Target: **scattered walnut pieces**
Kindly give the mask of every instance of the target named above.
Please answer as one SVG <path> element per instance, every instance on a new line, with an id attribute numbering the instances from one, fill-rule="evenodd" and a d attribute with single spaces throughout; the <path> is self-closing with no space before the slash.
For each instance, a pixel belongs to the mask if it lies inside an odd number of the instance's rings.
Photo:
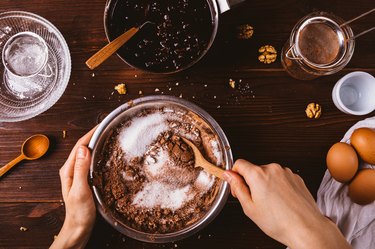
<path id="1" fill-rule="evenodd" d="M 321 112 L 322 110 L 320 105 L 315 103 L 312 103 L 308 104 L 308 105 L 305 111 L 305 112 L 308 118 L 313 118 L 317 119 L 321 116 Z"/>
<path id="2" fill-rule="evenodd" d="M 64 130 L 62 132 L 62 137 L 64 140 L 67 136 L 67 132 L 68 131 Z"/>
<path id="3" fill-rule="evenodd" d="M 126 85 L 124 83 L 116 85 L 114 89 L 117 90 L 118 93 L 123 95 L 127 93 Z"/>
<path id="4" fill-rule="evenodd" d="M 236 87 L 236 83 L 233 79 L 229 79 L 229 83 L 230 87 L 234 89 Z"/>
<path id="5" fill-rule="evenodd" d="M 237 26 L 237 38 L 240 39 L 249 39 L 253 36 L 254 30 L 252 26 L 248 24 L 242 24 L 244 25 Z"/>
<path id="6" fill-rule="evenodd" d="M 258 57 L 259 61 L 265 63 L 265 64 L 269 64 L 276 61 L 277 56 L 277 52 L 275 48 L 273 46 L 269 45 L 265 45 L 265 46 L 260 47 L 258 51 L 258 52 L 262 54 Z"/>
<path id="7" fill-rule="evenodd" d="M 28 228 L 21 226 L 20 229 L 21 232 L 25 232 L 28 231 Z"/>

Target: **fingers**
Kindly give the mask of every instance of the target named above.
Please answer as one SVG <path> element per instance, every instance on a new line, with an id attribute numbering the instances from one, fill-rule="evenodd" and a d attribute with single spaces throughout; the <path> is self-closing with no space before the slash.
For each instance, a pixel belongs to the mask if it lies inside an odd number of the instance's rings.
<path id="1" fill-rule="evenodd" d="M 87 146 L 91 138 L 97 127 L 98 126 L 96 126 L 81 138 L 78 141 L 72 150 L 67 160 L 63 166 L 60 170 L 60 179 L 61 181 L 63 198 L 66 199 L 66 197 L 73 183 L 74 165 L 75 165 L 76 151 L 78 147 L 82 145 Z"/>
<path id="2" fill-rule="evenodd" d="M 95 127 L 82 137 L 78 140 L 76 144 L 73 148 L 66 162 L 67 163 L 72 163 L 74 162 L 77 148 L 81 145 L 87 146 L 89 143 L 91 138 L 95 131 L 97 127 L 96 125 Z M 74 173 L 72 172 L 71 172 L 72 174 Z"/>
<path id="3" fill-rule="evenodd" d="M 76 158 L 74 166 L 74 170 L 73 185 L 81 186 L 82 187 L 86 185 L 87 186 L 88 186 L 88 182 L 87 180 L 91 159 L 90 153 L 89 149 L 85 146 L 80 145 L 77 149 Z"/>
<path id="4" fill-rule="evenodd" d="M 69 173 L 71 172 L 69 171 L 73 171 L 73 165 L 74 164 L 66 164 L 61 168 L 59 172 L 61 184 L 63 198 L 65 201 L 69 191 L 70 187 L 71 188 L 73 181 L 73 175 Z M 71 167 L 72 169 L 70 169 Z"/>
<path id="5" fill-rule="evenodd" d="M 250 190 L 252 185 L 252 180 L 261 170 L 262 169 L 258 166 L 247 161 L 242 159 L 237 159 L 232 169 L 235 173 L 236 172 L 242 176 L 246 182 L 250 187 Z"/>
<path id="6" fill-rule="evenodd" d="M 251 194 L 249 189 L 247 185 L 242 177 L 236 173 L 231 171 L 226 171 L 223 175 L 224 179 L 230 184 L 232 195 L 237 198 L 240 202 L 244 210 L 244 211 L 246 215 L 250 211 L 250 207 L 249 207 L 252 203 Z"/>

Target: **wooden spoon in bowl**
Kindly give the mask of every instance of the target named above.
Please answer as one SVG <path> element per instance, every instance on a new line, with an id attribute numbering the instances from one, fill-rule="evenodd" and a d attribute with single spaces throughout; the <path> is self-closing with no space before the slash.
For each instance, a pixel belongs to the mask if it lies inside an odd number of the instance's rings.
<path id="1" fill-rule="evenodd" d="M 44 155 L 47 151 L 49 147 L 49 140 L 47 136 L 39 134 L 29 137 L 23 144 L 21 150 L 21 155 L 16 158 L 10 162 L 6 165 L 0 168 L 0 177 L 2 176 L 13 167 L 17 164 L 23 160 L 34 160 L 39 158 Z"/>
<path id="2" fill-rule="evenodd" d="M 138 32 L 141 28 L 147 24 L 156 24 L 150 21 L 146 21 L 148 17 L 148 15 L 150 8 L 150 4 L 149 2 L 145 8 L 144 19 L 144 20 L 142 24 L 140 26 L 131 28 L 115 39 L 108 44 L 97 52 L 86 61 L 86 65 L 92 70 L 99 66 L 120 48 Z"/>
<path id="3" fill-rule="evenodd" d="M 152 22 L 147 21 L 140 26 L 138 27 L 133 27 L 128 30 L 124 33 L 112 41 L 104 47 L 97 52 L 86 61 L 86 65 L 91 69 L 94 69 L 100 65 L 106 60 L 121 47 L 129 40 L 145 25 Z"/>
<path id="4" fill-rule="evenodd" d="M 222 176 L 225 171 L 225 170 L 207 161 L 203 156 L 197 147 L 190 141 L 182 137 L 180 137 L 183 141 L 191 147 L 193 151 L 195 159 L 195 167 L 200 167 L 204 169 L 207 172 L 221 179 L 223 179 L 223 176 Z"/>

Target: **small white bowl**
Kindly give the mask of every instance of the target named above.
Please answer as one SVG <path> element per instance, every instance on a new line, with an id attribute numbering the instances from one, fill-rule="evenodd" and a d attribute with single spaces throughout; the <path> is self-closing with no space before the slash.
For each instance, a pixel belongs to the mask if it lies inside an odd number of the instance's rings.
<path id="1" fill-rule="evenodd" d="M 348 74 L 341 78 L 335 85 L 332 92 L 332 98 L 334 103 L 339 110 L 347 114 L 358 115 L 365 115 L 370 113 L 375 110 L 375 78 L 371 75 L 365 72 L 357 71 Z"/>

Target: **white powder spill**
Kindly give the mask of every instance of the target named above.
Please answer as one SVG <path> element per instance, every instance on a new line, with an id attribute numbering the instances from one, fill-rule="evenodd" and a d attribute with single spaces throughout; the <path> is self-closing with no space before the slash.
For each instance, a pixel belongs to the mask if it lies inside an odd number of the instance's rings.
<path id="1" fill-rule="evenodd" d="M 201 171 L 198 176 L 196 181 L 195 182 L 195 186 L 201 189 L 201 191 L 205 192 L 209 190 L 212 186 L 214 184 L 214 180 L 215 180 L 214 176 L 213 176 L 208 173 L 204 171 Z"/>
<path id="2" fill-rule="evenodd" d="M 158 136 L 169 129 L 166 121 L 168 116 L 166 114 L 158 113 L 154 113 L 144 117 L 140 117 L 134 118 L 131 122 L 130 126 L 123 130 L 119 135 L 120 145 L 123 151 L 128 155 L 132 157 L 142 156 L 147 150 L 150 144 L 155 141 Z"/>
<path id="3" fill-rule="evenodd" d="M 134 179 L 134 177 L 128 174 L 124 171 L 122 171 L 121 174 L 124 180 L 127 181 L 133 181 Z"/>
<path id="4" fill-rule="evenodd" d="M 158 175 L 163 173 L 163 170 L 169 166 L 169 156 L 168 151 L 162 150 L 154 157 L 150 156 L 152 155 L 147 155 L 145 159 L 146 163 L 144 167 L 145 167 L 145 171 L 149 173 L 152 177 L 157 177 Z"/>
<path id="5" fill-rule="evenodd" d="M 194 196 L 191 194 L 189 194 L 190 186 L 186 186 L 182 188 L 177 188 L 177 189 L 172 186 L 168 185 L 156 181 L 145 184 L 143 190 L 136 194 L 132 204 L 136 206 L 139 206 L 147 208 L 151 208 L 159 206 L 162 208 L 168 208 L 172 210 L 175 210 L 179 208 L 187 201 L 191 200 Z"/>
<path id="6" fill-rule="evenodd" d="M 195 126 L 195 121 L 185 117 L 187 113 L 171 108 L 165 107 L 162 112 L 157 112 L 141 117 L 135 117 L 131 120 L 129 125 L 123 128 L 119 135 L 119 143 L 125 155 L 126 160 L 130 161 L 135 157 L 144 157 L 143 168 L 146 177 L 146 181 L 143 186 L 134 196 L 132 205 L 144 208 L 152 208 L 157 207 L 170 209 L 174 211 L 183 207 L 186 203 L 210 190 L 215 182 L 215 177 L 204 171 L 200 171 L 198 175 L 188 174 L 188 169 L 182 168 L 178 168 L 170 157 L 170 153 L 164 146 L 156 149 L 152 147 L 160 134 L 170 130 L 185 138 L 192 140 L 200 139 L 201 133 Z M 217 164 L 222 164 L 222 155 L 219 144 L 214 138 L 206 142 L 207 149 L 211 150 Z M 123 179 L 128 181 L 135 180 L 123 173 Z M 172 176 L 174 181 L 170 180 Z"/>
<path id="7" fill-rule="evenodd" d="M 211 147 L 212 145 L 212 150 L 214 155 L 217 160 L 217 164 L 222 164 L 222 153 L 219 147 L 219 145 L 217 141 L 213 139 L 210 141 Z"/>

